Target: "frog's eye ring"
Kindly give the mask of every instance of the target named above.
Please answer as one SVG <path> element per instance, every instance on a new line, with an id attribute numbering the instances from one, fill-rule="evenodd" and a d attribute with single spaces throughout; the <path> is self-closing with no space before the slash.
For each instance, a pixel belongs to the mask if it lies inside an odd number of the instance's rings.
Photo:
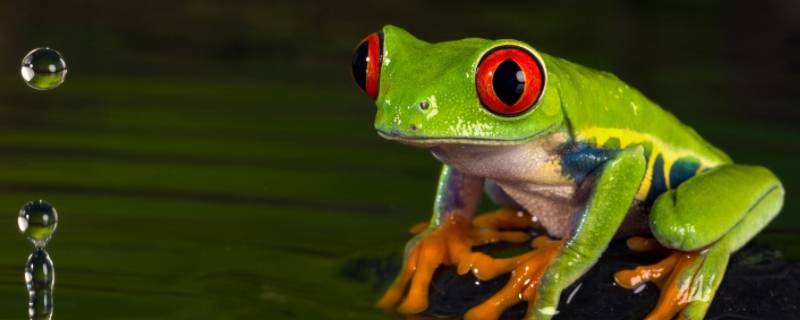
<path id="1" fill-rule="evenodd" d="M 376 32 L 371 34 L 361 41 L 355 50 L 352 59 L 352 74 L 355 81 L 362 90 L 370 97 L 374 99 L 377 97 L 379 89 L 380 71 L 382 59 L 383 36 L 382 32 Z"/>
<path id="2" fill-rule="evenodd" d="M 477 92 L 481 102 L 485 108 L 493 113 L 503 116 L 514 116 L 519 115 L 531 109 L 541 97 L 544 83 L 544 78 L 542 65 L 534 55 L 524 48 L 513 46 L 503 46 L 490 51 L 484 55 L 478 66 L 476 74 L 476 82 Z"/>

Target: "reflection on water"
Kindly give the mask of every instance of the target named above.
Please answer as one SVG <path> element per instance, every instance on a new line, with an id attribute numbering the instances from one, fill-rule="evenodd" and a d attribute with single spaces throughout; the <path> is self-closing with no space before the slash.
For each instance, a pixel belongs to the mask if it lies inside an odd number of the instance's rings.
<path id="1" fill-rule="evenodd" d="M 25 265 L 25 281 L 29 296 L 28 305 L 28 311 L 29 319 L 34 320 L 47 320 L 52 319 L 53 311 L 53 292 L 55 275 L 52 261 L 44 248 L 37 247 L 30 255 Z"/>
<path id="2" fill-rule="evenodd" d="M 53 294 L 55 275 L 53 264 L 45 247 L 57 228 L 58 216 L 54 207 L 43 200 L 27 202 L 20 210 L 18 218 L 18 225 L 20 230 L 34 245 L 34 250 L 28 258 L 24 270 L 24 275 L 28 296 L 28 314 L 30 320 L 47 320 L 52 319 L 54 306 L 53 299 Z"/>

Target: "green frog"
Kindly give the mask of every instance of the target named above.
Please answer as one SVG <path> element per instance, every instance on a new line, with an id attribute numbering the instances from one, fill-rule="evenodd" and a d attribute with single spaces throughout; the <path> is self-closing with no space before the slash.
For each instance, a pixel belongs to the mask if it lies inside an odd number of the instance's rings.
<path id="1" fill-rule="evenodd" d="M 731 253 L 742 247 L 775 217 L 783 205 L 784 189 L 776 176 L 764 167 L 738 164 L 668 112 L 613 75 L 550 56 L 518 40 L 467 39 L 437 43 L 423 42 L 400 28 L 389 25 L 366 37 L 354 51 L 352 65 L 355 82 L 376 104 L 375 130 L 384 138 L 428 150 L 443 164 L 434 201 L 432 218 L 407 245 L 402 270 L 377 305 L 385 309 L 411 315 L 423 312 L 428 306 L 428 292 L 433 273 L 440 266 L 455 266 L 460 274 L 473 273 L 478 279 L 491 279 L 510 272 L 510 279 L 500 292 L 466 312 L 464 319 L 496 319 L 510 306 L 527 301 L 527 319 L 549 319 L 557 314 L 562 291 L 593 267 L 613 239 L 626 236 L 631 250 L 665 250 L 669 253 L 659 263 L 616 272 L 614 281 L 631 290 L 653 281 L 662 291 L 648 319 L 703 319 L 722 280 Z M 529 242 L 526 228 L 539 227 L 547 234 L 531 241 L 532 250 L 514 257 L 496 258 L 473 249 L 477 246 L 502 241 Z M 479 215 L 475 212 L 485 192 L 499 209 Z"/>

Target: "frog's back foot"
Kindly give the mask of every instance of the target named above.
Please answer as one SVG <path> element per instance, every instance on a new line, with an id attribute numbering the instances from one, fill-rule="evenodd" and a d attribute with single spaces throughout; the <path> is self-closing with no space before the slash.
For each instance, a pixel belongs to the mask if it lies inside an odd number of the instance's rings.
<path id="1" fill-rule="evenodd" d="M 656 239 L 666 247 L 686 251 L 693 251 L 713 245 L 724 245 L 731 251 L 736 251 L 768 224 L 779 212 L 783 204 L 784 190 L 779 180 L 767 169 L 762 167 L 732 164 L 719 167 L 691 178 L 674 189 L 661 194 L 653 204 L 650 214 L 650 227 Z"/>
<path id="2" fill-rule="evenodd" d="M 659 244 L 675 250 L 667 258 L 656 264 L 618 272 L 615 276 L 617 283 L 626 288 L 638 288 L 646 282 L 652 282 L 662 288 L 658 303 L 647 319 L 670 319 L 674 317 L 693 319 L 702 319 L 711 302 L 722 279 L 731 253 L 741 247 L 763 228 L 779 211 L 783 203 L 784 189 L 775 176 L 766 168 L 732 164 L 722 166 L 691 178 L 673 190 L 668 191 L 657 198 L 650 212 L 650 227 Z M 649 247 L 658 248 L 652 242 L 628 242 L 643 248 Z"/>
<path id="3" fill-rule="evenodd" d="M 681 319 L 702 319 L 706 312 L 720 284 L 728 263 L 729 255 L 727 251 L 720 247 L 713 247 L 705 250 L 689 252 L 671 250 L 665 258 L 659 262 L 651 265 L 637 267 L 633 269 L 618 271 L 614 276 L 615 282 L 620 286 L 636 291 L 643 289 L 646 283 L 652 283 L 658 286 L 660 293 L 658 301 L 655 307 L 645 319 L 651 320 L 670 319 L 677 317 Z M 629 241 L 629 247 L 635 251 L 650 249 L 660 251 L 665 249 L 655 245 L 655 241 Z"/>

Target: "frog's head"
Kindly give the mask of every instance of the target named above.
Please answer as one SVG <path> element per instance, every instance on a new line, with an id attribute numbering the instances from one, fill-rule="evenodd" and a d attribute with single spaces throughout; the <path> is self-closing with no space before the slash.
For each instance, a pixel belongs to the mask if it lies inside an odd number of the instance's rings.
<path id="1" fill-rule="evenodd" d="M 429 43 L 419 40 L 399 27 L 385 26 L 382 31 L 371 34 L 360 43 L 353 55 L 353 77 L 365 93 L 376 101 L 378 111 L 375 120 L 375 127 L 381 136 L 415 145 L 428 146 L 444 143 L 489 144 L 512 144 L 533 139 L 559 128 L 563 120 L 558 92 L 547 83 L 551 78 L 541 54 L 525 43 L 514 40 L 489 40 L 473 38 L 439 43 Z"/>

